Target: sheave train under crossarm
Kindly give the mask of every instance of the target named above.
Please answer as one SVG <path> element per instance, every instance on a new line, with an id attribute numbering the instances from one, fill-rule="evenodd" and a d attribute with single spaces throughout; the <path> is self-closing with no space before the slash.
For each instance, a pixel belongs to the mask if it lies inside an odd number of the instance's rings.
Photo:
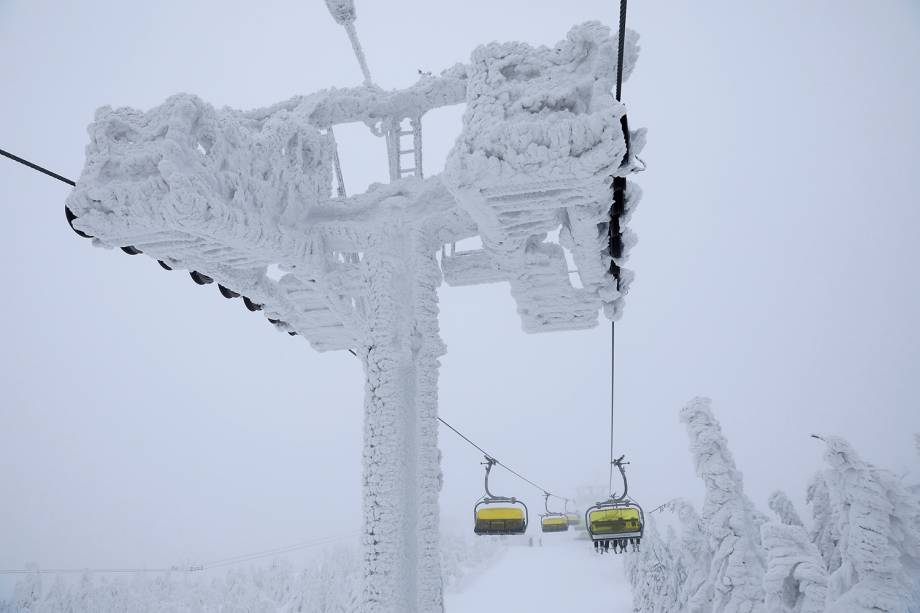
<path id="1" fill-rule="evenodd" d="M 614 324 L 611 322 L 611 393 L 610 466 L 609 495 L 607 499 L 596 503 L 585 512 L 584 525 L 598 553 L 625 553 L 630 546 L 633 551 L 638 551 L 645 525 L 643 508 L 629 497 L 624 457 L 614 458 L 614 420 L 613 399 L 615 366 L 614 357 Z M 526 505 L 518 499 L 491 495 L 488 483 L 490 471 L 498 461 L 486 454 L 485 494 L 474 506 L 474 532 L 478 535 L 512 535 L 525 533 L 528 525 L 528 514 Z M 612 184 L 613 199 L 608 230 L 609 252 L 611 257 L 610 272 L 616 279 L 619 290 L 620 270 L 617 260 L 622 257 L 623 247 L 620 219 L 626 212 L 626 177 L 613 177 Z M 545 533 L 566 532 L 570 526 L 579 527 L 581 514 L 568 512 L 569 499 L 563 498 L 565 506 L 562 512 L 552 512 L 549 507 L 549 498 L 554 495 L 544 490 L 544 506 L 546 513 L 541 516 L 541 530 Z M 616 96 L 617 101 L 621 100 L 626 10 L 626 0 L 620 1 Z M 631 164 L 630 136 L 626 114 L 620 118 L 627 149 L 621 164 Z M 618 494 L 612 491 L 614 467 L 619 471 L 623 483 L 622 493 Z M 533 485 L 537 485 L 521 477 Z"/>

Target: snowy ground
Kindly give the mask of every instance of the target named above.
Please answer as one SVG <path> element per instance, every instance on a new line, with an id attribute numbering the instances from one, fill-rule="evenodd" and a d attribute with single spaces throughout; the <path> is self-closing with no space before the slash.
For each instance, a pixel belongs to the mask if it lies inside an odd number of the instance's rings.
<path id="1" fill-rule="evenodd" d="M 622 557 L 613 555 L 597 556 L 587 541 L 574 539 L 570 534 L 546 535 L 542 547 L 512 546 L 496 561 L 481 573 L 470 577 L 458 590 L 445 594 L 447 613 L 480 613 L 487 610 L 535 613 L 585 610 L 621 613 L 631 612 L 631 597 L 622 566 Z"/>

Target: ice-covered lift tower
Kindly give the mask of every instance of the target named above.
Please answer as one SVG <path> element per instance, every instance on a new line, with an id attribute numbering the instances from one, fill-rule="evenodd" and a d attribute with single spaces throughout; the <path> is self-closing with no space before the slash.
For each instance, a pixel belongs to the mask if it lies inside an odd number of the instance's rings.
<path id="1" fill-rule="evenodd" d="M 438 359 L 445 351 L 438 329 L 437 289 L 443 279 L 453 285 L 508 281 L 527 332 L 589 328 L 596 325 L 600 308 L 612 318 L 619 316 L 629 275 L 611 276 L 608 244 L 611 176 L 634 173 L 644 134 L 633 133 L 629 156 L 619 120 L 625 108 L 613 98 L 617 40 L 598 22 L 577 26 L 554 48 L 492 43 L 474 50 L 470 64 L 454 66 L 437 76 L 425 76 L 406 90 L 386 91 L 373 84 L 354 29 L 354 6 L 348 1 L 326 0 L 335 19 L 347 28 L 366 80 L 362 87 L 326 90 L 256 111 L 218 110 L 192 95 L 177 95 L 150 111 L 101 108 L 92 124 L 85 168 L 66 206 L 73 226 L 99 246 L 145 253 L 170 269 L 186 269 L 199 284 L 216 282 L 225 298 L 243 297 L 249 310 L 258 310 L 280 330 L 306 339 L 316 350 L 352 350 L 365 367 L 364 498 L 364 558 L 366 581 L 362 611 L 377 613 L 436 612 L 443 610 L 438 547 L 438 494 L 441 484 L 436 422 Z M 333 126 L 360 120 L 385 141 L 391 182 L 345 197 Z M 422 177 L 421 118 L 428 109 L 465 103 L 464 125 L 441 175 Z M 481 237 L 482 249 L 457 253 L 452 245 L 473 236 Z M 630 32 L 625 59 L 627 75 L 637 55 L 636 37 Z M 629 187 L 626 217 L 637 200 L 637 189 Z M 547 239 L 558 230 L 558 244 Z"/>

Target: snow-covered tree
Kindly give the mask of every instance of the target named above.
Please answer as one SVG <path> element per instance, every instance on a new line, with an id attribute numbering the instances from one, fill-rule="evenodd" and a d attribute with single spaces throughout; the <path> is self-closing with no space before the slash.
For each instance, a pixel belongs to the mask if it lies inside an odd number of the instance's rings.
<path id="1" fill-rule="evenodd" d="M 32 613 L 37 611 L 42 594 L 42 587 L 41 574 L 36 571 L 25 575 L 23 579 L 16 584 L 13 594 L 13 600 L 14 610 L 24 613 Z"/>
<path id="2" fill-rule="evenodd" d="M 914 483 L 910 486 L 910 490 L 920 499 L 920 473 L 915 470 L 914 473 Z M 914 440 L 917 453 L 920 455 L 920 433 L 914 434 Z M 920 463 L 918 463 L 917 468 L 920 469 Z"/>
<path id="3" fill-rule="evenodd" d="M 760 546 L 759 521 L 755 516 L 753 506 L 744 493 L 742 475 L 737 469 L 718 422 L 712 413 L 710 399 L 697 397 L 681 410 L 681 419 L 686 425 L 698 475 L 702 478 L 706 491 L 702 515 L 702 523 L 709 539 L 713 557 L 709 571 L 709 580 L 713 587 L 713 613 L 750 613 L 762 610 L 764 599 L 763 580 L 767 564 Z"/>
<path id="4" fill-rule="evenodd" d="M 767 572 L 764 579 L 766 611 L 770 613 L 819 613 L 824 610 L 827 588 L 827 573 L 821 553 L 811 539 L 791 500 L 781 491 L 776 491 L 769 497 L 768 504 L 780 521 L 762 525 L 762 541 L 767 557 Z"/>
<path id="5" fill-rule="evenodd" d="M 802 525 L 788 522 L 792 517 L 787 514 L 781 523 L 771 522 L 762 527 L 762 538 L 766 553 L 768 566 L 764 581 L 765 595 L 765 610 L 769 613 L 820 613 L 824 611 L 827 591 L 827 573 L 820 553 Z M 786 507 L 783 514 L 777 513 L 782 516 L 789 511 Z"/>
<path id="6" fill-rule="evenodd" d="M 361 609 L 361 597 L 363 586 L 363 574 L 360 569 L 360 561 L 355 552 L 348 550 L 336 550 L 326 553 L 318 567 L 308 569 L 304 583 L 306 590 L 304 590 L 301 610 L 305 613 L 359 613 Z"/>
<path id="7" fill-rule="evenodd" d="M 762 549 L 761 532 L 763 526 L 772 521 L 772 518 L 766 513 L 758 509 L 745 495 L 745 499 L 750 511 L 755 531 L 754 537 L 758 546 L 758 550 Z"/>
<path id="8" fill-rule="evenodd" d="M 827 446 L 825 458 L 830 467 L 825 476 L 832 505 L 836 508 L 841 564 L 829 575 L 827 611 L 845 613 L 872 612 L 894 612 L 903 613 L 920 610 L 920 510 L 916 499 L 893 473 L 864 462 L 846 441 L 838 437 L 823 438 Z"/>
<path id="9" fill-rule="evenodd" d="M 42 613 L 70 613 L 74 610 L 71 601 L 71 590 L 69 586 L 60 575 L 58 575 L 47 592 L 43 599 L 41 609 Z"/>
<path id="10" fill-rule="evenodd" d="M 820 472 L 813 477 L 808 486 L 806 500 L 812 509 L 812 520 L 811 541 L 815 543 L 821 555 L 828 573 L 838 569 L 841 563 L 838 545 L 840 539 L 839 530 L 839 524 L 836 514 L 836 508 L 832 505 L 826 476 L 826 472 Z"/>
<path id="11" fill-rule="evenodd" d="M 662 538 L 654 521 L 647 521 L 640 552 L 625 556 L 625 567 L 628 580 L 632 588 L 633 600 L 633 609 L 635 613 L 680 613 L 679 591 L 681 582 L 677 562 L 667 541 Z"/>
<path id="12" fill-rule="evenodd" d="M 344 547 L 327 551 L 298 572 L 286 558 L 276 559 L 266 566 L 230 568 L 222 575 L 181 572 L 112 577 L 87 573 L 69 582 L 59 575 L 43 595 L 38 573 L 26 575 L 15 585 L 15 599 L 0 602 L 0 613 L 316 613 L 362 613 L 363 575 L 360 556 L 354 548 Z M 501 546 L 487 539 L 472 540 L 454 536 L 447 539 L 449 551 L 444 550 L 442 559 L 451 560 L 451 573 L 447 583 L 462 581 L 465 576 L 497 559 Z"/>
<path id="13" fill-rule="evenodd" d="M 768 498 L 768 505 L 773 512 L 777 515 L 781 523 L 788 525 L 799 526 L 804 526 L 804 525 L 794 505 L 784 492 L 780 491 L 776 491 Z"/>
<path id="14" fill-rule="evenodd" d="M 692 504 L 687 500 L 679 498 L 667 503 L 664 508 L 676 514 L 680 522 L 680 537 L 672 540 L 679 580 L 678 599 L 680 610 L 689 613 L 708 613 L 712 608 L 713 587 L 709 579 L 709 574 L 712 558 L 709 542 L 698 513 Z"/>
<path id="15" fill-rule="evenodd" d="M 681 411 L 681 419 L 687 426 L 698 473 L 705 485 L 706 497 L 701 517 L 689 502 L 676 498 L 662 508 L 676 512 L 681 522 L 680 535 L 663 539 L 650 521 L 643 552 L 626 562 L 626 570 L 633 589 L 634 608 L 637 613 L 687 612 L 692 613 L 752 612 L 777 613 L 920 613 L 920 496 L 909 480 L 864 462 L 842 438 L 826 437 L 828 468 L 818 473 L 809 483 L 806 499 L 812 509 L 812 528 L 808 530 L 791 501 L 783 492 L 776 492 L 769 497 L 769 506 L 778 519 L 772 522 L 756 510 L 743 491 L 742 480 L 707 399 L 696 398 Z"/>
<path id="16" fill-rule="evenodd" d="M 468 577 L 479 569 L 493 563 L 506 549 L 496 540 L 491 538 L 471 537 L 454 533 L 442 535 L 441 562 L 445 590 L 455 590 L 460 588 Z"/>

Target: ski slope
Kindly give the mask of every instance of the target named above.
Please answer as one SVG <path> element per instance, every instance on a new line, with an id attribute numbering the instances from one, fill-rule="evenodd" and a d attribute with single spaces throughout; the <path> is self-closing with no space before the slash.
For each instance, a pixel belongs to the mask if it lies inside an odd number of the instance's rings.
<path id="1" fill-rule="evenodd" d="M 617 613 L 631 612 L 631 596 L 622 567 L 622 556 L 595 554 L 589 542 L 575 539 L 569 534 L 550 534 L 543 537 L 543 546 L 539 546 L 539 537 L 534 537 L 534 546 L 510 545 L 500 559 L 480 573 L 473 576 L 455 591 L 449 591 L 445 596 L 446 612 L 451 613 L 481 613 L 485 611 L 516 611 L 532 613 L 590 610 Z"/>

